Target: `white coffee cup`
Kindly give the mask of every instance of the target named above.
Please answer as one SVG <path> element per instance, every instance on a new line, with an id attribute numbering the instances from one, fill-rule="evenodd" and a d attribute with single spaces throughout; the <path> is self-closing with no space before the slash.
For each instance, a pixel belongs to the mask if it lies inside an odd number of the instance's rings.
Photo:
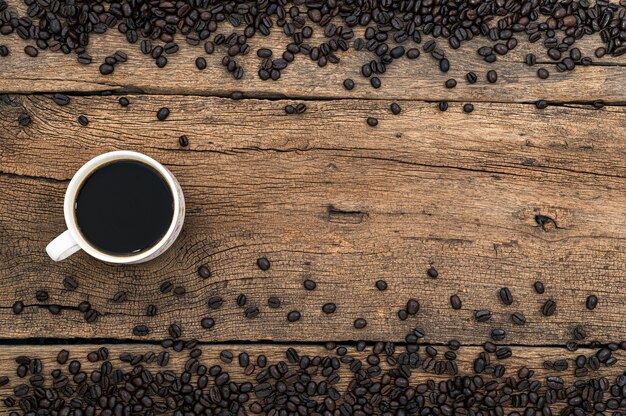
<path id="1" fill-rule="evenodd" d="M 173 243 L 181 231 L 185 214 L 185 202 L 181 187 L 172 173 L 162 165 L 153 159 L 141 153 L 130 151 L 113 151 L 95 157 L 82 166 L 76 173 L 68 185 L 64 200 L 64 217 L 68 229 L 47 245 L 46 251 L 53 261 L 63 260 L 81 249 L 93 257 L 109 263 L 122 264 L 134 264 L 146 262 L 155 258 L 167 250 Z M 84 180 L 93 172 L 103 165 L 108 164 L 118 160 L 132 160 L 144 163 L 157 171 L 166 182 L 170 189 L 173 199 L 173 218 L 167 231 L 157 243 L 148 249 L 133 255 L 121 256 L 112 255 L 98 250 L 85 239 L 78 227 L 75 215 L 75 200 Z"/>

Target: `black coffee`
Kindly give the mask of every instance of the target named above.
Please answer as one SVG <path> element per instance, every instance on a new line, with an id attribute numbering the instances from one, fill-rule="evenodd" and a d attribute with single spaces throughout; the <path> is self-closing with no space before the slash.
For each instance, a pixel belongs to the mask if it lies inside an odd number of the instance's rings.
<path id="1" fill-rule="evenodd" d="M 75 204 L 75 214 L 78 226 L 85 239 L 98 250 L 114 255 L 133 255 L 152 247 L 163 237 L 172 222 L 174 209 L 172 192 L 163 177 L 153 168 L 140 162 L 128 160 L 120 160 L 100 167 L 87 178 L 79 191 Z"/>

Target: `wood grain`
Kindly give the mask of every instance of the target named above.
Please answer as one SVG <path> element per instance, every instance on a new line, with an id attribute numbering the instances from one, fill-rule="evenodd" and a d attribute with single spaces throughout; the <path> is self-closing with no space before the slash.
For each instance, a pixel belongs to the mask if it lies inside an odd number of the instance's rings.
<path id="1" fill-rule="evenodd" d="M 6 96 L 0 109 L 0 279 L 5 285 L 0 294 L 0 337 L 103 337 L 130 338 L 135 324 L 149 325 L 151 339 L 163 339 L 171 322 L 182 324 L 184 337 L 210 341 L 243 340 L 309 341 L 370 339 L 399 341 L 417 324 L 425 328 L 428 342 L 445 342 L 454 338 L 468 344 L 483 342 L 495 325 L 507 329 L 507 342 L 532 345 L 565 344 L 576 324 L 584 324 L 593 340 L 619 340 L 623 335 L 624 272 L 626 227 L 625 164 L 626 139 L 623 108 L 553 107 L 541 111 L 530 105 L 480 104 L 472 114 L 464 114 L 456 103 L 444 114 L 433 103 L 405 102 L 400 116 L 391 115 L 388 101 L 308 101 L 306 114 L 287 116 L 282 107 L 294 101 L 241 100 L 195 97 L 130 96 L 131 106 L 120 108 L 116 97 L 73 97 L 69 106 L 59 107 L 47 96 Z M 52 263 L 43 251 L 46 244 L 63 230 L 62 199 L 68 181 L 79 166 L 100 153 L 119 149 L 140 150 L 164 163 L 179 178 L 189 207 L 182 235 L 169 252 L 149 264 L 126 267 L 108 266 L 80 253 L 61 263 Z M 241 292 L 262 309 L 258 319 L 246 319 L 234 300 Z M 422 302 L 418 316 L 401 323 L 395 314 L 412 296 Z M 51 302 L 66 307 L 56 317 L 34 300 L 35 290 L 46 288 Z M 75 306 L 86 299 L 102 314 L 95 324 L 87 324 Z M 184 298 L 159 293 L 158 286 L 167 279 L 187 289 Z M 508 285 L 515 299 L 511 307 L 500 304 L 496 290 Z M 555 317 L 540 316 L 541 304 L 551 298 L 559 303 Z M 489 323 L 474 323 L 474 310 L 490 308 L 495 314 Z M 218 294 L 227 301 L 221 309 L 209 311 L 207 297 Z M 70 293 L 61 284 L 65 275 L 75 276 L 81 286 Z M 510 313 L 521 310 L 529 322 L 524 326 L 511 325 Z M 583 305 L 591 292 L 600 297 L 598 309 L 588 312 Z M 195 271 L 200 264 L 208 264 L 214 276 L 202 281 Z M 463 310 L 452 311 L 448 299 L 455 292 L 463 299 Z M 156 122 L 155 112 L 165 105 L 172 110 L 166 122 Z M 10 307 L 18 298 L 28 305 L 23 314 L 14 316 Z M 16 121 L 22 111 L 31 114 L 34 122 L 23 129 Z M 217 322 L 213 330 L 202 330 L 199 319 L 211 315 Z M 263 273 L 254 263 L 262 255 L 271 260 L 271 269 Z M 295 308 L 303 312 L 301 321 L 287 324 L 286 314 Z M 334 315 L 324 315 L 320 307 L 331 300 L 339 305 Z M 533 294 L 533 281 L 542 280 L 548 288 L 543 296 Z M 115 305 L 111 297 L 120 290 L 128 292 L 128 301 Z M 281 297 L 281 309 L 267 308 L 268 296 Z M 190 148 L 180 148 L 176 140 L 182 133 L 190 136 Z M 355 330 L 352 322 L 361 316 L 369 321 L 365 330 Z M 144 315 L 148 303 L 156 304 L 159 314 L 151 319 Z M 377 279 L 386 279 L 390 288 L 382 293 L 373 286 Z M 314 278 L 318 289 L 306 292 L 301 283 Z M 552 217 L 542 230 L 535 219 L 537 214 Z M 90 117 L 89 127 L 81 127 L 76 120 L 80 113 Z M 378 128 L 367 127 L 367 116 L 379 117 Z M 425 276 L 431 265 L 440 272 L 437 280 Z"/>
<path id="2" fill-rule="evenodd" d="M 201 346 L 202 354 L 198 361 L 208 367 L 218 364 L 225 370 L 229 372 L 231 381 L 239 383 L 250 381 L 255 384 L 254 377 L 260 368 L 251 376 L 245 376 L 243 368 L 239 367 L 237 361 L 238 354 L 243 351 L 248 353 L 253 364 L 260 353 L 266 355 L 269 364 L 275 364 L 281 361 L 288 362 L 284 353 L 289 346 L 294 347 L 301 356 L 306 355 L 310 357 L 334 355 L 321 346 L 283 345 L 226 345 Z M 89 345 L 55 345 L 53 346 L 12 346 L 0 348 L 0 375 L 9 375 L 10 383 L 0 388 L 0 399 L 13 395 L 13 387 L 28 380 L 18 378 L 15 373 L 17 365 L 14 360 L 16 356 L 23 355 L 41 359 L 43 364 L 43 374 L 49 382 L 51 370 L 58 368 L 67 374 L 67 364 L 62 366 L 56 362 L 56 357 L 61 348 L 70 351 L 70 360 L 81 360 L 81 371 L 89 371 L 99 368 L 101 362 L 91 363 L 86 360 L 86 355 L 101 346 Z M 573 376 L 573 361 L 578 354 L 589 356 L 596 351 L 588 349 L 581 349 L 575 352 L 568 352 L 558 348 L 513 348 L 513 357 L 495 362 L 507 365 L 507 371 L 504 377 L 515 376 L 520 368 L 525 367 L 535 371 L 534 380 L 539 380 L 545 383 L 545 377 L 555 375 L 555 371 L 546 371 L 541 364 L 547 360 L 568 359 L 570 369 L 556 373 L 563 378 L 566 387 L 576 380 Z M 129 352 L 133 354 L 144 354 L 150 351 L 157 353 L 161 351 L 160 346 L 136 344 L 130 345 L 118 344 L 105 346 L 110 350 L 109 358 L 114 368 L 125 370 L 132 368 L 129 364 L 121 362 L 118 358 L 121 352 Z M 460 375 L 472 374 L 473 360 L 482 351 L 482 347 L 462 347 L 457 353 L 457 361 Z M 154 373 L 164 370 L 170 370 L 179 375 L 183 372 L 185 361 L 189 358 L 186 352 L 176 353 L 172 352 L 169 363 L 165 368 L 155 364 L 141 364 Z M 447 380 L 451 376 L 428 373 L 421 369 L 413 370 L 410 380 L 410 386 L 414 387 L 431 379 L 436 381 Z M 612 367 L 603 366 L 598 370 L 590 373 L 589 378 L 608 377 L 611 382 L 624 370 L 619 364 Z M 334 388 L 343 393 L 353 376 L 349 370 L 347 364 L 343 364 L 338 372 L 341 378 Z M 365 367 L 367 357 L 373 348 L 369 345 L 364 352 L 359 352 L 350 346 L 348 350 L 348 355 L 362 361 Z M 233 353 L 235 358 L 230 365 L 219 360 L 219 354 L 223 349 Z M 563 407 L 563 403 L 557 403 L 551 407 L 553 414 Z M 622 351 L 612 353 L 619 360 L 623 360 L 626 356 Z M 8 414 L 10 410 L 0 403 L 0 415 Z M 389 368 L 382 354 L 381 365 L 383 369 Z M 256 400 L 253 393 L 248 405 Z M 443 347 L 438 347 L 440 354 L 447 349 Z M 485 380 L 493 380 L 492 376 L 485 375 Z M 426 356 L 421 351 L 419 355 Z M 538 393 L 544 392 L 544 387 Z M 401 346 L 396 350 L 400 352 Z"/>
<path id="3" fill-rule="evenodd" d="M 78 64 L 74 55 L 41 51 L 37 60 L 23 54 L 25 42 L 14 35 L 0 39 L 13 51 L 9 57 L 0 59 L 0 92 L 24 93 L 69 91 L 88 93 L 113 90 L 163 94 L 186 94 L 226 96 L 237 90 L 251 97 L 333 98 L 386 99 L 393 97 L 397 99 L 508 102 L 528 102 L 544 99 L 561 102 L 604 100 L 615 103 L 626 103 L 626 56 L 596 60 L 593 51 L 602 44 L 599 35 L 588 36 L 574 45 L 598 62 L 590 67 L 578 66 L 573 73 L 558 73 L 553 62 L 549 60 L 541 43 L 529 44 L 520 36 L 520 46 L 493 64 L 486 64 L 475 52 L 481 46 L 493 44 L 485 39 L 476 39 L 457 50 L 447 49 L 447 42 L 439 40 L 451 60 L 452 68 L 448 73 L 440 72 L 437 61 L 424 53 L 416 60 L 401 59 L 390 65 L 387 72 L 381 76 L 383 87 L 376 91 L 360 73 L 361 66 L 376 57 L 372 52 L 351 50 L 339 54 L 341 63 L 320 68 L 306 56 L 297 56 L 295 62 L 286 69 L 278 82 L 261 81 L 257 74 L 261 61 L 254 52 L 261 47 L 273 48 L 277 57 L 289 41 L 280 30 L 274 30 L 269 37 L 255 36 L 249 41 L 253 53 L 235 58 L 246 70 L 244 79 L 235 81 L 220 63 L 225 50 L 220 49 L 212 56 L 205 55 L 202 46 L 192 47 L 179 38 L 181 52 L 168 56 L 169 63 L 163 70 L 156 67 L 152 58 L 141 54 L 138 44 L 131 45 L 114 29 L 103 36 L 91 35 L 88 50 L 95 60 L 88 66 Z M 121 49 L 129 54 L 129 62 L 118 65 L 111 76 L 101 76 L 98 69 L 104 58 Z M 523 64 L 527 52 L 537 53 L 539 64 L 532 67 Z M 536 70 L 543 66 L 551 71 L 551 77 L 543 82 L 536 77 Z M 486 71 L 496 69 L 500 77 L 496 84 L 486 83 Z M 206 56 L 208 65 L 206 70 L 198 71 L 194 63 L 197 56 Z M 480 81 L 472 86 L 463 78 L 469 70 L 477 73 Z M 341 87 L 345 78 L 353 78 L 358 86 L 350 92 Z M 318 45 L 325 41 L 321 30 L 317 29 L 309 44 Z M 9 0 L 9 5 L 23 14 L 26 8 L 21 0 Z M 443 86 L 448 78 L 458 79 L 458 87 L 450 91 Z M 242 30 L 225 26 L 218 31 L 227 34 Z M 422 46 L 406 42 L 405 48 Z M 357 35 L 361 34 L 363 28 L 357 28 Z"/>

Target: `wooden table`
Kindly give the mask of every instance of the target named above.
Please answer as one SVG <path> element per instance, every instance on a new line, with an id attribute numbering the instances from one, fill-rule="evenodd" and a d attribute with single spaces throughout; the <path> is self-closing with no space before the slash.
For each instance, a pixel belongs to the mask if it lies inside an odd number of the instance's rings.
<path id="1" fill-rule="evenodd" d="M 207 57 L 208 69 L 198 72 L 193 63 L 203 48 L 184 45 L 163 70 L 113 32 L 91 39 L 90 52 L 98 63 L 118 49 L 128 52 L 129 62 L 118 65 L 113 75 L 101 77 L 96 65 L 80 66 L 75 57 L 43 51 L 36 60 L 22 54 L 23 42 L 16 37 L 0 38 L 13 52 L 0 62 L 0 143 L 0 373 L 12 376 L 10 385 L 0 388 L 1 398 L 16 384 L 14 355 L 30 354 L 50 364 L 62 346 L 78 356 L 110 343 L 112 352 L 158 350 L 171 322 L 181 325 L 184 339 L 198 339 L 210 360 L 223 349 L 265 351 L 271 359 L 282 359 L 289 344 L 311 354 L 324 354 L 324 341 L 400 341 L 417 323 L 427 331 L 426 343 L 442 344 L 456 338 L 465 346 L 467 366 L 494 326 L 507 330 L 506 344 L 514 345 L 514 362 L 539 369 L 545 359 L 578 355 L 563 350 L 575 326 L 582 323 L 593 341 L 618 341 L 625 337 L 624 306 L 626 295 L 626 56 L 606 60 L 562 74 L 542 58 L 534 68 L 522 64 L 526 53 L 537 48 L 524 44 L 492 66 L 478 60 L 473 42 L 449 53 L 452 69 L 444 75 L 430 57 L 396 62 L 382 78 L 383 87 L 375 91 L 359 73 L 361 64 L 370 59 L 368 53 L 351 51 L 341 54 L 342 63 L 321 68 L 300 56 L 277 82 L 259 80 L 256 74 L 260 60 L 254 53 L 243 58 L 244 80 L 234 81 L 220 64 L 220 53 Z M 182 235 L 165 255 L 147 264 L 123 267 L 104 264 L 81 253 L 54 264 L 44 252 L 45 245 L 65 229 L 62 211 L 63 194 L 74 172 L 86 161 L 102 153 L 122 149 L 140 151 L 162 162 L 178 177 L 189 207 Z M 262 310 L 258 318 L 246 319 L 234 300 L 241 293 Z M 422 305 L 417 317 L 400 322 L 396 314 L 413 297 Z M 88 324 L 76 306 L 86 299 L 100 313 L 96 321 Z M 267 38 L 254 38 L 251 47 L 282 45 L 284 40 L 275 34 Z M 187 290 L 182 297 L 158 291 L 166 280 Z M 555 316 L 542 317 L 539 308 L 550 298 L 558 304 Z M 476 323 L 473 312 L 487 307 L 493 311 L 491 322 Z M 514 302 L 507 307 L 498 300 L 498 289 L 509 286 Z M 207 308 L 208 297 L 222 295 L 226 304 L 215 312 Z M 284 105 L 306 103 L 306 113 L 286 115 Z M 50 97 L 58 91 L 70 96 L 71 104 L 59 107 Z M 518 310 L 528 318 L 525 326 L 512 325 L 510 314 Z M 145 337 L 133 337 L 133 326 L 144 323 L 152 331 Z M 585 309 L 585 299 L 592 293 L 601 299 L 595 311 Z M 592 53 L 598 38 L 579 41 L 582 52 Z M 75 277 L 80 286 L 72 292 L 63 287 L 64 276 Z M 451 310 L 449 298 L 456 293 L 463 299 L 462 310 Z M 156 111 L 165 105 L 172 111 L 166 122 L 156 120 Z M 550 79 L 540 82 L 535 74 L 538 67 L 551 69 Z M 487 68 L 499 71 L 496 85 L 485 82 Z M 217 322 L 211 330 L 202 329 L 199 321 L 209 315 Z M 465 83 L 464 74 L 471 70 L 480 75 L 478 84 Z M 25 312 L 14 316 L 11 307 L 16 300 L 25 301 Z M 204 281 L 197 274 L 199 265 L 207 265 L 213 275 Z M 21 128 L 17 120 L 21 113 L 31 114 L 32 124 Z M 255 265 L 261 256 L 269 259 L 272 267 L 264 272 Z M 350 92 L 341 87 L 344 78 L 353 78 L 358 86 Z M 460 81 L 456 89 L 445 90 L 443 82 L 452 76 Z M 546 294 L 536 295 L 532 286 L 538 279 L 546 285 Z M 324 315 L 322 304 L 337 302 L 337 313 Z M 266 306 L 270 295 L 282 299 L 279 310 Z M 298 309 L 302 320 L 288 323 L 286 313 Z M 114 303 L 112 298 L 119 290 L 127 292 L 127 301 Z M 402 113 L 394 116 L 388 108 L 393 101 L 401 104 Z M 49 301 L 37 302 L 35 292 L 47 289 Z M 540 111 L 533 102 L 546 98 L 552 105 Z M 302 288 L 306 278 L 318 283 L 312 292 Z M 447 113 L 437 110 L 440 99 L 451 102 Z M 366 318 L 367 328 L 354 329 L 355 318 Z M 385 293 L 374 286 L 379 278 L 389 282 Z M 147 305 L 156 305 L 157 317 L 146 317 Z M 190 137 L 187 149 L 177 144 L 181 134 Z M 59 316 L 49 313 L 49 304 L 62 306 Z M 476 107 L 470 115 L 461 110 L 467 101 Z M 378 117 L 378 127 L 368 127 L 367 117 Z M 436 280 L 426 275 L 431 266 L 440 273 Z M 85 128 L 76 121 L 81 114 L 90 120 Z M 124 109 L 117 102 L 122 95 L 131 103 Z M 612 376 L 624 370 L 620 367 L 603 371 Z M 230 99 L 232 92 L 243 92 L 244 99 Z M 590 104 L 598 99 L 605 102 L 600 110 Z"/>

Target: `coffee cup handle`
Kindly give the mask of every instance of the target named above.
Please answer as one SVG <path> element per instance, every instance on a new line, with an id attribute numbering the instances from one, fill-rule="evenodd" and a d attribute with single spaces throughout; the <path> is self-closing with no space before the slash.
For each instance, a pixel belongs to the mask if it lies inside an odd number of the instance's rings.
<path id="1" fill-rule="evenodd" d="M 53 261 L 60 261 L 68 257 L 76 252 L 80 250 L 80 246 L 76 242 L 68 230 L 66 230 L 47 245 L 46 250 L 47 253 Z"/>

